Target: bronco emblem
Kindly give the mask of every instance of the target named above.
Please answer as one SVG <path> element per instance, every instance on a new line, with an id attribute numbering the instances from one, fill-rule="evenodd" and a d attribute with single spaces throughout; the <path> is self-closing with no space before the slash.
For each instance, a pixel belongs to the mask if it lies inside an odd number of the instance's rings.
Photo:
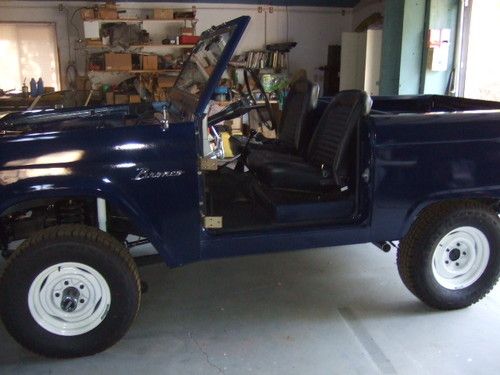
<path id="1" fill-rule="evenodd" d="M 160 171 L 156 172 L 152 171 L 148 168 L 140 168 L 139 167 L 137 175 L 132 179 L 135 180 L 152 179 L 168 177 L 174 177 L 179 176 L 185 173 L 185 171 L 183 170 L 165 171 Z"/>

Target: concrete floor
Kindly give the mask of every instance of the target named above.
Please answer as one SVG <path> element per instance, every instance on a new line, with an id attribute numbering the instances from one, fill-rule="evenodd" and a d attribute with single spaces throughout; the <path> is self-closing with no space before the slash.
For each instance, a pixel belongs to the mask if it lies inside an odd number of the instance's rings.
<path id="1" fill-rule="evenodd" d="M 0 325 L 0 373 L 64 373 L 121 374 L 125 373 L 164 374 L 386 374 L 495 374 L 500 370 L 500 290 L 499 286 L 477 305 L 461 311 L 439 312 L 427 308 L 406 290 L 400 281 L 395 264 L 395 253 L 385 254 L 370 245 L 358 245 L 315 250 L 203 262 L 172 270 L 162 265 L 141 268 L 142 278 L 149 283 L 150 289 L 144 296 L 139 316 L 124 339 L 106 352 L 87 358 L 71 360 L 50 360 L 36 356 L 19 347 Z"/>

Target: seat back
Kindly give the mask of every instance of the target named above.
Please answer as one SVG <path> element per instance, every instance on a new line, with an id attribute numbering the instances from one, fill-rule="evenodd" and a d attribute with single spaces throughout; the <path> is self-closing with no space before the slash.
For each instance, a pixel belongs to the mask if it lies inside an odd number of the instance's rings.
<path id="1" fill-rule="evenodd" d="M 345 186 L 345 173 L 344 169 L 347 151 L 353 133 L 361 118 L 369 113 L 371 108 L 372 100 L 366 92 L 359 90 L 346 90 L 337 94 L 325 110 L 319 121 L 316 130 L 311 139 L 306 157 L 307 161 L 312 164 L 323 169 L 327 174 L 331 173 L 336 185 Z"/>
<path id="2" fill-rule="evenodd" d="M 315 104 L 313 98 L 314 85 L 305 78 L 299 78 L 291 84 L 290 89 L 285 102 L 278 130 L 278 135 L 280 143 L 297 151 L 301 150 L 304 146 L 303 141 L 303 136 L 307 115 Z"/>

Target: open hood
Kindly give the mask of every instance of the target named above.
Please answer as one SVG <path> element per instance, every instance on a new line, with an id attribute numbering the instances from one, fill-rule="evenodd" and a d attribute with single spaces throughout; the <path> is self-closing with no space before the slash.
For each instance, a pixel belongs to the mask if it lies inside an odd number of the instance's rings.
<path id="1" fill-rule="evenodd" d="M 193 49 L 189 57 L 184 63 L 183 68 L 169 94 L 172 107 L 172 111 L 179 113 L 184 118 L 189 118 L 195 116 L 201 116 L 204 112 L 212 95 L 220 80 L 250 20 L 250 16 L 242 16 L 205 31 L 201 34 L 200 40 Z"/>

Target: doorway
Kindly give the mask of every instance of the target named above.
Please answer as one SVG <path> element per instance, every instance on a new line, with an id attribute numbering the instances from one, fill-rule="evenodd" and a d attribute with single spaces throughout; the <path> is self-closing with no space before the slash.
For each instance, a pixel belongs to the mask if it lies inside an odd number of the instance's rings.
<path id="1" fill-rule="evenodd" d="M 500 33 L 500 1 L 484 0 L 469 0 L 465 2 L 464 15 L 463 42 L 463 47 L 460 90 L 460 96 L 477 99 L 500 101 L 500 50 L 498 47 L 498 37 Z"/>

